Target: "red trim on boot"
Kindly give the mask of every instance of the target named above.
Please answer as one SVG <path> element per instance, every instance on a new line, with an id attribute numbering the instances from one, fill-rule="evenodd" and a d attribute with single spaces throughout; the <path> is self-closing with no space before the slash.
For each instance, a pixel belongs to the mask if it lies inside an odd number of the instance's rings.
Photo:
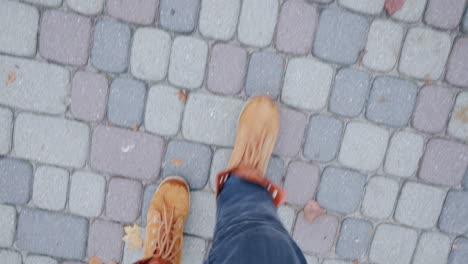
<path id="1" fill-rule="evenodd" d="M 149 258 L 135 262 L 134 264 L 171 264 L 171 263 L 162 259 L 158 257 L 151 257 Z"/>

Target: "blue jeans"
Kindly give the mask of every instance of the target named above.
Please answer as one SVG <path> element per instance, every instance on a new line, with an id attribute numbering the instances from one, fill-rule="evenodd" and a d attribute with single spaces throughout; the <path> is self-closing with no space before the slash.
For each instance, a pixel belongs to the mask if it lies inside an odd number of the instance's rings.
<path id="1" fill-rule="evenodd" d="M 277 210 L 268 192 L 260 186 L 243 180 L 232 174 L 226 182 L 217 199 L 217 221 L 213 240 L 210 252 L 205 264 L 245 264 L 249 263 L 262 264 L 307 264 L 307 263 L 300 249 L 292 239 L 280 221 L 277 214 Z"/>

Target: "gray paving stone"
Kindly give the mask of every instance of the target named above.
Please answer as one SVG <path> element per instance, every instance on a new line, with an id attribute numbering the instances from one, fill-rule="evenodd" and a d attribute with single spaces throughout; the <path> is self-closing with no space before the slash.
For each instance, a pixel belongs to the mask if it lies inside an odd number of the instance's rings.
<path id="1" fill-rule="evenodd" d="M 39 13 L 37 9 L 29 5 L 24 4 L 11 1 L 2 1 L 0 4 L 0 51 L 6 53 L 23 56 L 32 56 L 36 53 L 37 34 L 39 17 Z"/>
<path id="2" fill-rule="evenodd" d="M 247 75 L 245 83 L 245 91 L 248 97 L 258 94 L 267 94 L 276 99 L 279 95 L 281 87 L 282 78 L 282 74 L 284 70 L 284 59 L 276 53 L 270 52 L 255 52 L 250 57 Z"/>
<path id="3" fill-rule="evenodd" d="M 321 162 L 327 162 L 332 160 L 336 157 L 342 136 L 343 128 L 343 124 L 340 120 L 330 116 L 320 115 L 316 115 L 311 117 L 304 147 L 304 156 L 309 159 Z"/>
<path id="4" fill-rule="evenodd" d="M 21 249 L 34 253 L 42 254 L 60 258 L 73 259 L 83 259 L 85 256 L 87 233 L 88 233 L 88 223 L 85 218 L 33 209 L 23 208 L 20 213 L 18 223 L 17 239 L 16 246 Z"/>
<path id="5" fill-rule="evenodd" d="M 45 63 L 29 60 L 4 56 L 0 56 L 0 76 L 8 76 L 9 73 L 14 72 L 17 79 L 6 87 L 4 81 L 0 82 L 0 89 L 2 89 L 2 95 L 0 98 L 0 104 L 16 108 L 38 112 L 42 112 L 52 114 L 56 114 L 65 113 L 67 106 L 64 98 L 68 96 L 70 79 L 68 70 L 62 67 Z"/>
<path id="6" fill-rule="evenodd" d="M 185 233 L 198 236 L 205 238 L 212 238 L 213 236 L 215 225 L 216 205 L 216 201 L 214 193 L 200 191 L 196 191 L 191 193 L 191 204 L 189 216 L 188 216 L 185 228 Z"/>
<path id="7" fill-rule="evenodd" d="M 365 220 L 350 218 L 346 218 L 343 222 L 339 236 L 336 247 L 336 253 L 341 257 L 351 259 L 362 259 L 366 258 L 366 255 L 372 239 L 373 231 L 373 227 L 371 222 Z"/>
<path id="8" fill-rule="evenodd" d="M 91 53 L 91 63 L 97 68 L 101 70 L 116 73 L 122 73 L 127 69 L 128 63 L 130 39 L 131 35 L 130 28 L 125 24 L 109 19 L 101 19 L 96 22 L 94 33 L 94 41 Z"/>
<path id="9" fill-rule="evenodd" d="M 319 216 L 312 222 L 308 222 L 305 218 L 303 212 L 300 212 L 297 218 L 293 234 L 293 238 L 303 252 L 319 256 L 325 256 L 329 254 L 334 243 L 337 232 L 339 221 L 337 217 L 333 215 L 327 214 Z"/>
<path id="10" fill-rule="evenodd" d="M 62 0 L 26 0 L 23 2 L 45 6 L 50 7 L 58 7 L 62 4 Z"/>
<path id="11" fill-rule="evenodd" d="M 416 27 L 410 29 L 407 33 L 403 47 L 399 64 L 399 72 L 414 78 L 423 79 L 435 80 L 439 79 L 443 72 L 451 47 L 451 39 L 449 34 L 424 27 Z"/>
<path id="12" fill-rule="evenodd" d="M 423 233 L 420 238 L 418 244 L 413 260 L 413 264 L 446 264 L 448 256 L 450 252 L 451 246 L 451 242 L 450 238 L 443 234 L 434 232 L 429 233 Z"/>
<path id="13" fill-rule="evenodd" d="M 14 150 L 16 155 L 23 158 L 56 165 L 68 167 L 79 168 L 84 166 L 87 159 L 89 147 L 89 128 L 86 124 L 61 118 L 50 117 L 26 113 L 21 113 L 16 118 L 14 134 Z"/>
<path id="14" fill-rule="evenodd" d="M 352 261 L 348 261 L 336 259 L 326 259 L 321 263 L 324 264 L 350 264 L 354 263 Z"/>
<path id="15" fill-rule="evenodd" d="M 326 167 L 322 174 L 317 195 L 317 201 L 323 208 L 345 214 L 353 213 L 358 207 L 362 198 L 366 181 L 365 175 L 351 170 L 334 167 Z"/>
<path id="16" fill-rule="evenodd" d="M 319 262 L 318 263 L 318 258 L 314 256 L 305 255 L 305 257 L 307 264 L 318 264 Z"/>
<path id="17" fill-rule="evenodd" d="M 296 111 L 288 108 L 280 108 L 280 127 L 278 139 L 274 148 L 273 153 L 283 156 L 294 157 L 299 153 L 307 122 L 306 115 L 301 112 Z"/>
<path id="18" fill-rule="evenodd" d="M 390 178 L 385 177 L 381 176 L 377 176 L 371 178 L 367 184 L 365 193 L 364 198 L 362 204 L 362 211 L 365 216 L 374 218 L 383 219 L 388 217 L 392 214 L 397 198 L 399 190 L 399 186 L 398 182 Z"/>
<path id="19" fill-rule="evenodd" d="M 101 220 L 96 220 L 90 225 L 88 241 L 87 248 L 87 254 L 88 258 L 96 256 L 106 263 L 111 261 L 120 262 L 123 251 L 123 244 L 122 239 L 125 235 L 124 230 L 122 225 L 117 223 Z"/>
<path id="20" fill-rule="evenodd" d="M 468 192 L 464 191 L 454 190 L 450 190 L 447 195 L 440 217 L 438 226 L 440 230 L 446 233 L 455 234 L 464 234 L 468 232 L 468 223 L 466 220 L 468 217 Z"/>
<path id="21" fill-rule="evenodd" d="M 235 33 L 240 10 L 241 2 L 237 0 L 202 0 L 201 4 L 201 8 L 199 22 L 199 29 L 200 33 L 206 37 L 210 38 L 224 40 L 230 40 Z"/>
<path id="22" fill-rule="evenodd" d="M 394 13 L 391 17 L 397 20 L 404 21 L 402 22 L 412 23 L 416 22 L 421 19 L 422 16 L 425 9 L 426 3 L 427 0 L 406 0 L 401 9 Z"/>
<path id="23" fill-rule="evenodd" d="M 399 226 L 386 224 L 383 224 L 377 227 L 370 251 L 369 257 L 370 261 L 383 264 L 392 264 L 396 263 L 403 264 L 410 264 L 414 249 L 415 249 L 418 237 L 417 232 L 411 229 Z"/>
<path id="24" fill-rule="evenodd" d="M 264 47 L 269 45 L 273 39 L 279 6 L 278 0 L 247 0 L 243 1 L 238 28 L 238 37 L 240 42 L 247 45 L 257 47 Z"/>
<path id="25" fill-rule="evenodd" d="M 189 33 L 194 31 L 198 22 L 198 15 L 200 7 L 200 0 L 160 0 L 160 4 L 159 8 L 160 12 L 159 17 L 159 22 L 162 27 L 170 31 L 181 33 Z"/>
<path id="26" fill-rule="evenodd" d="M 335 77 L 334 86 L 330 97 L 329 110 L 330 111 L 337 114 L 348 117 L 356 117 L 361 113 L 368 95 L 370 87 L 370 77 L 368 73 L 352 68 L 346 68 L 339 70 Z"/>
<path id="27" fill-rule="evenodd" d="M 202 85 L 205 73 L 206 64 L 208 53 L 208 44 L 204 41 L 193 37 L 183 36 L 179 36 L 174 40 L 171 52 L 168 76 L 168 79 L 171 84 L 189 89 L 194 89 L 198 88 Z"/>
<path id="28" fill-rule="evenodd" d="M 372 171 L 378 169 L 383 161 L 387 146 L 388 140 L 390 136 L 388 132 L 384 129 L 368 123 L 358 122 L 352 122 L 347 124 L 338 159 L 340 163 L 355 169 L 367 171 Z"/>
<path id="29" fill-rule="evenodd" d="M 22 264 L 22 257 L 20 253 L 16 251 L 10 250 L 4 249 L 6 250 L 0 250 L 0 259 L 6 263 L 11 264 Z"/>
<path id="30" fill-rule="evenodd" d="M 335 0 L 308 0 L 309 2 L 313 2 L 321 4 L 328 4 L 334 1 Z"/>
<path id="31" fill-rule="evenodd" d="M 66 0 L 67 6 L 73 10 L 79 13 L 81 13 L 87 15 L 95 15 L 101 13 L 103 9 L 104 4 L 104 0 Z"/>
<path id="32" fill-rule="evenodd" d="M 75 73 L 72 84 L 71 99 L 71 105 L 70 110 L 75 118 L 88 121 L 101 121 L 104 117 L 106 110 L 108 91 L 108 83 L 107 79 L 104 75 L 96 73 L 79 71 Z"/>
<path id="33" fill-rule="evenodd" d="M 455 245 L 458 245 L 458 247 L 453 249 L 450 255 L 449 260 L 449 264 L 462 264 L 467 261 L 466 260 L 468 257 L 468 240 L 467 238 L 459 237 L 454 242 Z"/>
<path id="34" fill-rule="evenodd" d="M 13 115 L 12 111 L 7 108 L 0 107 L 0 124 L 3 124 L 0 128 L 0 155 L 4 155 L 8 153 L 10 151 L 11 147 L 12 138 L 13 124 Z"/>
<path id="35" fill-rule="evenodd" d="M 46 256 L 34 255 L 28 255 L 26 258 L 24 263 L 27 264 L 58 264 L 58 261 L 52 258 Z"/>
<path id="36" fill-rule="evenodd" d="M 468 170 L 465 172 L 463 184 L 464 185 L 464 189 L 467 190 L 468 190 Z"/>
<path id="37" fill-rule="evenodd" d="M 112 82 L 109 95 L 107 113 L 107 120 L 113 124 L 125 127 L 131 127 L 136 125 L 138 127 L 142 124 L 145 101 L 146 88 L 144 82 L 126 78 L 118 78 Z"/>
<path id="38" fill-rule="evenodd" d="M 375 15 L 379 14 L 383 10 L 385 2 L 385 0 L 339 0 L 339 4 L 351 10 L 362 13 L 367 14 Z"/>
<path id="39" fill-rule="evenodd" d="M 320 176 L 320 170 L 318 166 L 314 164 L 298 161 L 291 161 L 288 167 L 287 174 L 285 179 L 284 188 L 288 195 L 287 202 L 302 207 L 306 204 L 308 200 L 312 200 L 314 199 Z"/>
<path id="40" fill-rule="evenodd" d="M 454 85 L 464 87 L 468 87 L 468 78 L 466 75 L 468 68 L 468 54 L 467 56 L 468 50 L 468 36 L 463 38 L 458 38 L 456 39 L 448 62 L 446 80 L 450 83 Z"/>
<path id="41" fill-rule="evenodd" d="M 215 151 L 211 164 L 210 175 L 210 184 L 211 190 L 215 192 L 216 190 L 216 178 L 217 174 L 221 172 L 227 168 L 232 151 L 232 149 L 230 149 L 220 148 Z"/>
<path id="42" fill-rule="evenodd" d="M 77 171 L 72 175 L 71 179 L 69 201 L 69 208 L 72 213 L 88 217 L 96 217 L 101 215 L 104 201 L 106 182 L 104 177 L 96 173 L 84 171 Z"/>
<path id="43" fill-rule="evenodd" d="M 395 213 L 395 219 L 400 223 L 417 228 L 428 229 L 435 226 L 439 217 L 446 196 L 446 192 L 442 189 L 427 185 L 411 182 L 407 182 L 402 188 L 402 189 Z"/>
<path id="44" fill-rule="evenodd" d="M 273 155 L 269 162 L 266 173 L 266 177 L 270 179 L 274 183 L 280 186 L 282 185 L 282 181 L 285 169 L 284 162 L 281 158 L 274 156 Z"/>
<path id="45" fill-rule="evenodd" d="M 164 163 L 163 177 L 176 176 L 184 177 L 188 182 L 191 189 L 201 189 L 207 184 L 209 173 L 212 155 L 211 147 L 205 145 L 179 140 L 171 140 L 168 144 L 165 156 Z"/>
<path id="46" fill-rule="evenodd" d="M 154 23 L 156 16 L 159 3 L 159 0 L 142 0 L 138 1 L 126 0 L 107 0 L 106 3 L 106 9 L 109 14 L 114 17 L 131 23 L 142 24 L 149 25 Z"/>
<path id="47" fill-rule="evenodd" d="M 281 101 L 294 107 L 301 108 L 308 110 L 318 111 L 325 107 L 330 89 L 333 76 L 333 68 L 328 64 L 321 62 L 316 59 L 306 58 L 297 58 L 289 60 L 281 96 Z"/>
<path id="48" fill-rule="evenodd" d="M 16 221 L 16 211 L 15 207 L 11 206 L 3 205 L 0 204 L 0 224 L 2 227 L 2 229 L 0 229 L 0 247 L 8 247 L 12 246 L 15 237 Z"/>
<path id="49" fill-rule="evenodd" d="M 113 177 L 109 182 L 107 192 L 106 203 L 106 207 L 105 212 L 108 217 L 117 221 L 126 222 L 132 222 L 136 220 L 140 213 L 141 207 L 140 209 L 141 204 L 142 194 L 143 188 L 140 182 L 128 179 Z"/>
<path id="50" fill-rule="evenodd" d="M 295 220 L 296 216 L 296 210 L 292 207 L 284 205 L 280 207 L 279 207 L 277 213 L 278 211 L 278 216 L 280 220 L 285 228 L 290 234 L 292 233 Z"/>
<path id="51" fill-rule="evenodd" d="M 34 177 L 33 194 L 32 199 L 34 204 L 39 207 L 46 209 L 53 210 L 61 210 L 65 207 L 67 199 L 69 176 L 68 171 L 60 168 L 47 166 L 42 166 L 37 168 Z"/>
<path id="52" fill-rule="evenodd" d="M 146 186 L 144 191 L 142 204 L 141 213 L 141 221 L 143 226 L 146 226 L 147 215 L 149 206 L 153 197 L 158 186 L 158 184 L 152 184 Z M 143 231 L 142 235 L 144 233 Z"/>
<path id="53" fill-rule="evenodd" d="M 407 125 L 411 116 L 415 104 L 418 87 L 415 83 L 393 77 L 377 77 L 374 82 L 371 92 L 366 112 L 366 117 L 375 122 L 395 127 L 403 127 Z"/>
<path id="54" fill-rule="evenodd" d="M 391 139 L 386 157 L 384 168 L 386 173 L 402 177 L 410 177 L 417 171 L 420 159 L 423 153 L 424 144 L 424 140 L 422 136 L 411 132 L 401 131 L 399 132 L 395 132 Z"/>
<path id="55" fill-rule="evenodd" d="M 366 17 L 361 16 L 336 8 L 330 8 L 322 11 L 315 38 L 313 48 L 313 54 L 320 58 L 333 63 L 344 64 L 354 64 L 358 59 L 361 50 L 365 47 L 366 41 L 365 36 L 369 27 L 369 22 Z"/>
<path id="56" fill-rule="evenodd" d="M 158 176 L 163 155 L 164 147 L 164 140 L 160 137 L 144 133 L 131 131 L 112 127 L 98 126 L 94 131 L 91 150 L 90 165 L 96 170 L 142 180 L 156 180 Z"/>
<path id="57" fill-rule="evenodd" d="M 447 132 L 450 135 L 460 139 L 465 140 L 468 138 L 468 123 L 464 122 L 466 114 L 465 115 L 465 110 L 468 106 L 468 92 L 461 92 L 457 96 L 451 117 L 448 125 Z"/>
<path id="58" fill-rule="evenodd" d="M 180 126 L 185 103 L 181 101 L 178 96 L 178 90 L 168 85 L 156 85 L 149 89 L 145 111 L 144 125 L 146 130 L 161 135 L 169 136 L 177 134 Z"/>
<path id="59" fill-rule="evenodd" d="M 468 11 L 465 11 L 465 14 L 463 19 L 461 23 L 461 27 L 463 32 L 466 33 L 468 33 Z"/>
<path id="60" fill-rule="evenodd" d="M 243 101 L 235 99 L 227 98 L 201 93 L 194 93 L 190 95 L 186 104 L 184 116 L 182 124 L 182 134 L 186 139 L 212 145 L 229 146 L 233 146 L 235 138 L 236 129 L 237 125 L 237 121 L 243 106 Z M 199 125 L 203 123 L 203 127 Z"/>
<path id="61" fill-rule="evenodd" d="M 11 158 L 4 157 L 0 157 L 0 201 L 16 204 L 26 204 L 29 200 L 31 196 L 32 185 L 33 177 L 33 168 L 31 164 L 27 161 Z"/>
<path id="62" fill-rule="evenodd" d="M 204 257 L 205 259 L 206 249 L 206 241 L 202 239 L 194 237 L 188 236 L 184 236 L 183 246 L 182 253 L 182 257 L 181 264 L 203 263 Z"/>
<path id="63" fill-rule="evenodd" d="M 448 30 L 455 29 L 459 24 L 463 15 L 464 10 L 466 1 L 462 0 L 448 0 L 450 1 L 442 0 L 429 0 L 425 13 L 424 19 L 426 23 L 440 29 Z"/>

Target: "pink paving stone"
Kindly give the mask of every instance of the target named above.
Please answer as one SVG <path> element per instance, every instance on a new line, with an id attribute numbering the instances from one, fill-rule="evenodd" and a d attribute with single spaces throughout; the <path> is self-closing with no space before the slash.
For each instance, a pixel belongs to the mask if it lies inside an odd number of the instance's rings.
<path id="1" fill-rule="evenodd" d="M 336 235 L 339 222 L 338 218 L 335 216 L 326 214 L 318 217 L 312 222 L 308 222 L 304 217 L 304 213 L 302 211 L 298 216 L 294 230 L 293 239 L 304 252 L 320 256 L 327 256 L 331 249 L 335 240 Z"/>
<path id="2" fill-rule="evenodd" d="M 88 258 L 94 257 L 94 256 L 98 257 L 106 263 L 112 261 L 116 262 L 120 262 L 122 254 L 123 244 L 122 239 L 124 235 L 123 225 L 117 223 L 103 220 L 95 220 L 90 227 L 88 239 L 88 243 L 87 254 Z"/>
<path id="3" fill-rule="evenodd" d="M 446 80 L 450 83 L 456 86 L 467 87 L 468 89 L 468 37 L 461 38 L 456 39 L 448 62 Z"/>
<path id="4" fill-rule="evenodd" d="M 419 177 L 425 181 L 436 184 L 447 186 L 455 186 L 460 185 L 468 165 L 468 146 L 464 144 L 443 139 L 431 139 L 427 145 L 425 153 L 422 162 L 421 168 L 419 172 Z"/>
<path id="5" fill-rule="evenodd" d="M 299 161 L 294 161 L 289 164 L 285 181 L 284 187 L 288 195 L 287 202 L 294 204 L 300 207 L 302 207 L 310 200 L 314 198 L 318 184 L 320 176 L 320 171 L 319 167 L 313 164 Z"/>
<path id="6" fill-rule="evenodd" d="M 87 121 L 101 121 L 104 117 L 106 109 L 108 90 L 108 83 L 107 79 L 104 75 L 96 73 L 80 71 L 76 73 L 72 81 L 71 102 L 71 112 L 75 118 Z"/>
<path id="7" fill-rule="evenodd" d="M 300 149 L 305 130 L 307 120 L 306 115 L 300 112 L 290 109 L 286 108 L 282 108 L 280 111 L 280 128 L 279 135 L 274 151 L 275 154 L 291 157 L 297 155 Z"/>
<path id="8" fill-rule="evenodd" d="M 72 13 L 67 13 L 62 11 L 52 10 L 46 10 L 42 17 L 41 28 L 39 36 L 39 50 L 42 57 L 61 63 L 78 66 L 86 64 L 88 59 L 88 53 L 90 44 L 91 26 L 91 20 L 89 18 Z"/>
<path id="9" fill-rule="evenodd" d="M 91 165 L 94 169 L 112 174 L 120 175 L 142 180 L 156 180 L 158 176 L 163 155 L 164 145 L 164 141 L 161 137 L 140 132 L 136 132 L 119 128 L 103 126 L 98 126 L 95 130 L 93 134 L 91 150 Z"/>
<path id="10" fill-rule="evenodd" d="M 280 12 L 276 40 L 276 47 L 281 51 L 300 55 L 304 55 L 311 52 L 314 35 L 319 16 L 316 6 L 306 3 L 302 0 L 289 0 L 284 3 Z"/>
<path id="11" fill-rule="evenodd" d="M 111 218 L 118 221 L 130 222 L 134 222 L 139 215 L 142 198 L 142 192 L 143 188 L 140 182 L 128 179 L 114 177 L 110 180 L 108 188 L 106 203 L 106 215 Z"/>
<path id="12" fill-rule="evenodd" d="M 106 4 L 107 8 L 107 12 L 112 16 L 119 19 L 132 23 L 148 25 L 149 24 L 154 24 L 159 4 L 159 0 L 137 0 L 139 1 L 131 0 L 107 0 Z"/>
<path id="13" fill-rule="evenodd" d="M 207 89 L 215 93 L 227 95 L 237 94 L 242 90 L 244 79 L 246 73 L 247 57 L 247 52 L 242 48 L 235 45 L 225 44 L 216 44 L 213 48 L 209 65 L 208 70 L 207 85 Z"/>
<path id="14" fill-rule="evenodd" d="M 434 133 L 441 132 L 446 125 L 453 104 L 454 90 L 448 87 L 443 87 L 431 85 L 422 88 L 419 92 L 415 109 L 414 111 L 412 123 L 414 128 L 425 132 Z"/>
<path id="15" fill-rule="evenodd" d="M 429 0 L 424 19 L 426 23 L 435 27 L 442 29 L 455 29 L 459 24 L 461 20 L 465 7 L 465 0 Z"/>

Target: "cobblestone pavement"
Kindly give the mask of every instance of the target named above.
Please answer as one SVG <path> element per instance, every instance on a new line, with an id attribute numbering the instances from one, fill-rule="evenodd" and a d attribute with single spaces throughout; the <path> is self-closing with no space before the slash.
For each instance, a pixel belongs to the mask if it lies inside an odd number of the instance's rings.
<path id="1" fill-rule="evenodd" d="M 192 189 L 192 209 L 187 223 L 183 263 L 201 263 L 209 249 L 215 223 L 214 175 L 225 167 L 233 145 L 238 114 L 248 98 L 259 93 L 268 93 L 280 104 L 282 125 L 278 142 L 268 169 L 268 177 L 285 187 L 289 194 L 288 203 L 279 209 L 280 218 L 307 256 L 309 264 L 467 264 L 468 258 L 468 97 L 468 20 L 466 0 L 407 0 L 402 9 L 390 16 L 384 10 L 384 0 L 163 0 L 0 0 L 0 262 L 7 264 L 78 264 L 95 255 L 107 262 L 130 263 L 140 257 L 142 250 L 130 250 L 122 240 L 125 226 L 136 223 L 144 228 L 148 202 L 161 179 L 170 175 L 184 175 Z M 311 223 L 304 219 L 302 208 L 309 199 L 315 199 L 328 212 Z"/>

